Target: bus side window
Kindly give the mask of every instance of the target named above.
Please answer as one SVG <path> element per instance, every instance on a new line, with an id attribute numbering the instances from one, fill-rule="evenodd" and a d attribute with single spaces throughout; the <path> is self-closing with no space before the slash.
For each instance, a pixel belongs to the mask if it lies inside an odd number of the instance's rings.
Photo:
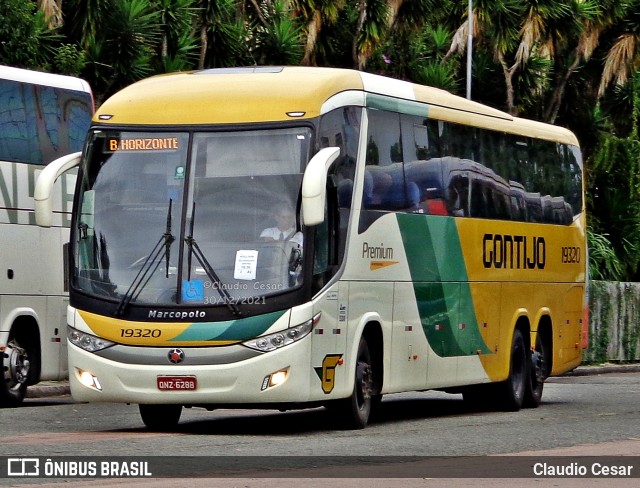
<path id="1" fill-rule="evenodd" d="M 341 149 L 340 155 L 332 167 L 328 180 L 327 198 L 325 212 L 325 219 L 323 223 L 315 227 L 314 249 L 313 256 L 313 272 L 314 278 L 313 289 L 316 291 L 322 288 L 340 266 L 344 258 L 348 227 L 352 206 L 357 155 L 360 132 L 361 109 L 354 107 L 338 108 L 322 116 L 319 126 L 318 135 L 318 150 L 327 147 L 337 147 Z"/>
<path id="2" fill-rule="evenodd" d="M 400 114 L 370 109 L 368 113 L 369 122 L 368 126 L 365 175 L 362 203 L 363 210 L 360 216 L 359 233 L 363 232 L 386 212 L 401 210 L 407 207 L 403 165 L 403 152 L 400 127 Z"/>

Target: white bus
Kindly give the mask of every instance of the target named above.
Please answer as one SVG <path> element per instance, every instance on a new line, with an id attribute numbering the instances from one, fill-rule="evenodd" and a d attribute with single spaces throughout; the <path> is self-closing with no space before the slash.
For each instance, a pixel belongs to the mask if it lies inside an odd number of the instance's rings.
<path id="1" fill-rule="evenodd" d="M 75 179 L 73 173 L 61 178 L 55 188 L 53 226 L 47 230 L 35 225 L 33 197 L 37 176 L 46 164 L 68 153 L 81 150 L 94 108 L 92 93 L 87 83 L 77 78 L 0 66 L 0 356 L 4 376 L 0 384 L 0 406 L 15 406 L 23 400 L 27 386 L 43 380 L 63 379 L 68 375 L 65 332 L 67 295 L 65 287 L 62 245 L 68 241 L 68 231 Z"/>
<path id="2" fill-rule="evenodd" d="M 326 404 L 349 426 L 362 429 L 384 393 L 436 389 L 461 393 L 468 402 L 495 400 L 498 407 L 511 410 L 540 404 L 545 378 L 579 366 L 584 342 L 586 262 L 585 223 L 581 156 L 575 135 L 565 129 L 519 118 L 439 90 L 361 72 L 326 68 L 255 67 L 211 70 L 154 77 L 132 85 L 109 99 L 96 112 L 84 151 L 60 159 L 41 173 L 36 190 L 38 224 L 50 225 L 50 189 L 57 175 L 79 164 L 69 250 L 70 294 L 68 328 L 71 395 L 79 401 L 138 403 L 143 422 L 151 428 L 172 428 L 179 420 L 183 406 L 218 408 L 249 405 L 284 409 Z M 549 203 L 549 212 L 528 207 L 528 194 Z"/>

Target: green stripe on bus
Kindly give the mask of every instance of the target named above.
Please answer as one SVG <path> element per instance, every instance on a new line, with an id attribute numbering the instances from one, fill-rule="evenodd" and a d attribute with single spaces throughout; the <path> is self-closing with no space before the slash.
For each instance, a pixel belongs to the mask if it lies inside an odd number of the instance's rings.
<path id="1" fill-rule="evenodd" d="M 482 353 L 490 353 L 479 331 L 474 309 L 460 242 L 454 219 L 449 217 L 434 217 L 411 214 L 397 214 L 397 219 L 402 237 L 422 326 L 429 344 L 436 354 L 442 357 L 461 356 Z"/>
<path id="2" fill-rule="evenodd" d="M 283 310 L 262 315 L 258 315 L 251 317 L 229 321 L 219 322 L 215 322 L 195 323 L 171 341 L 243 341 L 252 339 L 262 334 L 278 320 L 284 314 Z"/>

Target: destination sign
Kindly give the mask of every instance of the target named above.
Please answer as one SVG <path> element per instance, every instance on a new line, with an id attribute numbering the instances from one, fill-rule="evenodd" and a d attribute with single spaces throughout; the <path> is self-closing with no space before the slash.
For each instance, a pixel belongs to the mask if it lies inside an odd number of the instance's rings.
<path id="1" fill-rule="evenodd" d="M 121 139 L 111 138 L 107 140 L 107 147 L 109 152 L 124 151 L 152 151 L 175 150 L 179 149 L 179 139 L 176 137 L 158 137 L 156 138 L 131 138 Z"/>

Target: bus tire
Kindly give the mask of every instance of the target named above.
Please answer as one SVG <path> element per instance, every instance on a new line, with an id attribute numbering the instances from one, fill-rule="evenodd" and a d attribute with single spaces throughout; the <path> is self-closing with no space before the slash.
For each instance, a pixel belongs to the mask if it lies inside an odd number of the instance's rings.
<path id="1" fill-rule="evenodd" d="M 509 374 L 507 380 L 499 384 L 497 394 L 498 405 L 502 410 L 509 411 L 518 411 L 523 405 L 526 389 L 529 382 L 529 365 L 530 361 L 529 356 L 522 333 L 519 329 L 515 329 L 512 341 Z"/>
<path id="2" fill-rule="evenodd" d="M 151 404 L 139 404 L 139 411 L 143 422 L 148 429 L 158 431 L 172 430 L 178 425 L 182 410 L 182 405 L 168 404 L 159 405 Z"/>
<path id="3" fill-rule="evenodd" d="M 351 396 L 343 400 L 339 400 L 336 411 L 345 428 L 350 429 L 363 429 L 367 424 L 369 420 L 374 402 L 374 382 L 372 362 L 367 341 L 363 336 L 359 344 L 356 362 L 354 388 Z"/>
<path id="4" fill-rule="evenodd" d="M 536 408 L 540 405 L 543 392 L 544 382 L 547 376 L 547 368 L 544 343 L 538 334 L 535 348 L 530 355 L 530 364 L 529 381 L 527 382 L 523 406 L 527 408 Z"/>
<path id="5" fill-rule="evenodd" d="M 12 330 L 5 350 L 1 352 L 3 379 L 0 383 L 0 406 L 5 407 L 14 407 L 19 405 L 24 399 L 28 383 L 31 364 L 28 349 L 19 343 Z"/>

